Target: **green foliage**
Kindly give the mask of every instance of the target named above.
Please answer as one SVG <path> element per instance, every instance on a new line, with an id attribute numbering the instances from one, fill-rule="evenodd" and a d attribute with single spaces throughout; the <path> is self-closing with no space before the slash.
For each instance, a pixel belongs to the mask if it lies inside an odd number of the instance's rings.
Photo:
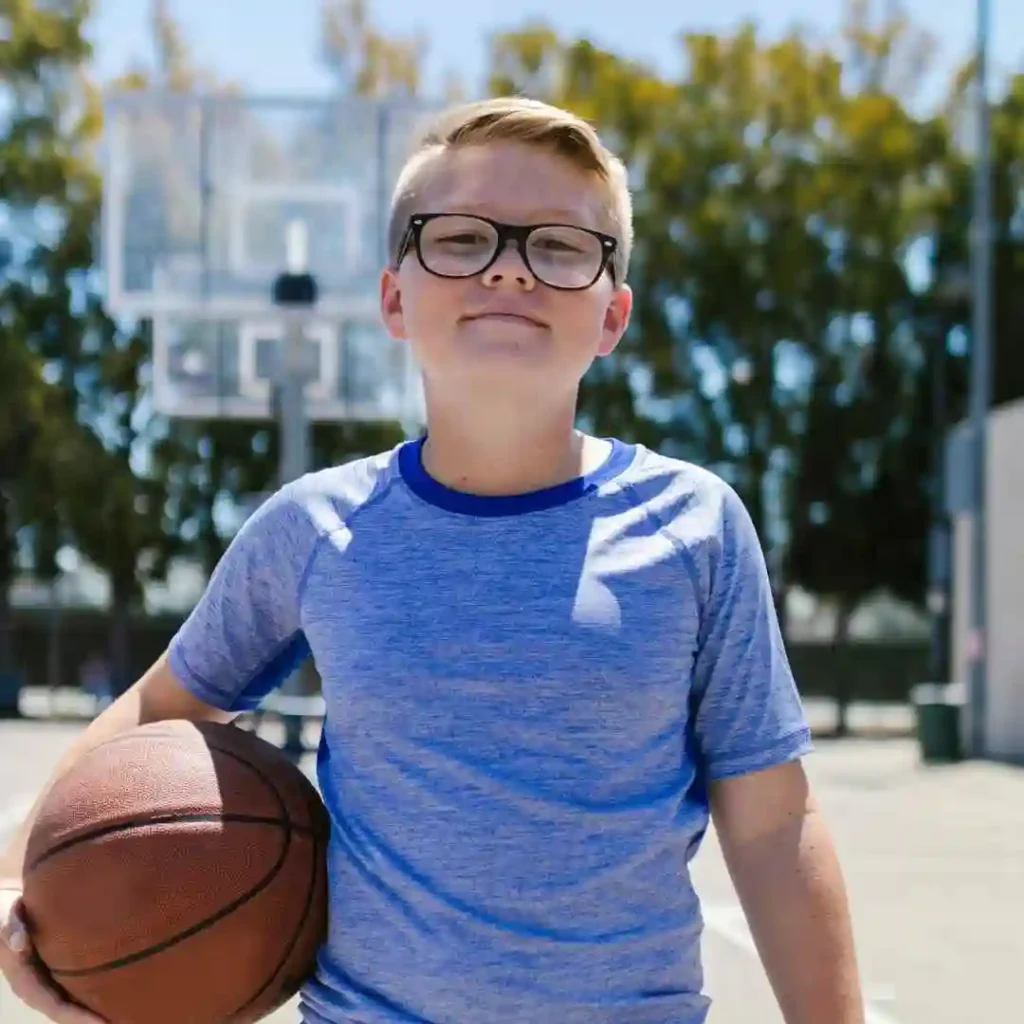
<path id="1" fill-rule="evenodd" d="M 80 245 L 60 241 L 67 227 L 76 228 L 82 222 L 66 213 L 68 207 L 95 202 L 96 192 L 82 172 L 87 162 L 84 150 L 96 127 L 94 96 L 76 87 L 75 69 L 90 51 L 84 32 L 89 3 L 42 4 L 31 0 L 10 0 L 4 11 L 4 37 L 0 45 L 0 75 L 7 103 L 0 136 L 0 206 L 8 227 L 2 267 L 4 283 L 0 292 L 0 653 L 0 673 L 12 667 L 8 609 L 9 593 L 26 535 L 31 535 L 42 572 L 51 572 L 61 528 L 60 452 L 77 427 L 60 374 L 52 374 L 52 357 L 59 335 L 69 332 L 69 317 L 56 307 L 47 338 L 39 338 L 37 331 L 51 285 L 56 281 L 65 295 L 76 272 L 88 264 Z"/>
<path id="2" fill-rule="evenodd" d="M 945 337 L 965 312 L 936 282 L 965 260 L 970 179 L 949 116 L 919 116 L 908 105 L 930 67 L 931 41 L 902 17 L 872 28 L 864 3 L 852 3 L 841 48 L 825 46 L 800 33 L 765 42 L 751 24 L 725 35 L 682 36 L 679 74 L 667 78 L 583 40 L 564 40 L 541 22 L 494 39 L 490 90 L 523 93 L 563 105 L 590 119 L 630 166 L 636 207 L 637 256 L 631 278 L 638 313 L 614 365 L 597 367 L 585 386 L 583 412 L 601 428 L 659 438 L 662 446 L 717 469 L 739 489 L 765 542 L 784 558 L 786 578 L 851 609 L 877 589 L 923 603 L 935 424 L 931 404 L 931 368 L 939 358 L 949 385 L 950 413 L 959 410 L 964 366 L 945 351 Z M 1012 91 L 995 122 L 1007 170 L 1020 158 L 1020 96 Z M 934 245 L 931 282 L 921 296 L 911 287 L 907 255 L 930 238 Z M 1014 178 L 1005 176 L 1001 218 L 1008 216 L 1020 193 L 1006 194 Z"/>
<path id="3" fill-rule="evenodd" d="M 325 65 L 335 78 L 339 92 L 376 98 L 403 96 L 416 97 L 420 91 L 424 58 L 428 42 L 422 33 L 411 37 L 394 37 L 385 35 L 374 25 L 368 0 L 326 0 L 321 7 L 321 56 Z"/>
<path id="4" fill-rule="evenodd" d="M 26 435 L 9 446 L 19 464 L 15 500 L 7 501 L 6 548 L 0 579 L 5 595 L 13 577 L 17 550 L 27 546 L 36 575 L 47 580 L 58 576 L 57 554 L 64 545 L 76 546 L 110 575 L 115 606 L 123 613 L 140 599 L 143 580 L 161 571 L 174 542 L 163 528 L 163 481 L 139 470 L 138 459 L 145 429 L 138 420 L 150 350 L 138 333 L 126 332 L 105 315 L 92 278 L 96 260 L 93 245 L 102 192 L 94 155 L 101 128 L 99 93 L 84 74 L 90 51 L 85 32 L 92 5 L 84 2 L 47 3 L 19 0 L 11 5 L 9 43 L 0 53 L 14 111 L 0 139 L 0 197 L 16 226 L 10 280 L 2 295 L 5 353 L 19 371 L 0 375 L 0 405 L 15 411 Z M 115 667 L 127 654 L 113 650 Z"/>
<path id="5" fill-rule="evenodd" d="M 634 188 L 636 244 L 630 282 L 636 296 L 633 324 L 615 356 L 599 362 L 584 383 L 580 413 L 585 424 L 695 460 L 720 472 L 739 489 L 786 579 L 833 600 L 845 614 L 878 589 L 921 603 L 937 422 L 935 387 L 943 386 L 950 419 L 963 410 L 967 369 L 948 339 L 970 324 L 969 296 L 955 286 L 967 261 L 972 179 L 960 135 L 971 67 L 956 69 L 943 110 L 923 116 L 914 100 L 934 49 L 927 36 L 901 16 L 878 28 L 863 1 L 850 3 L 843 38 L 832 46 L 797 32 L 769 41 L 750 24 L 724 35 L 680 35 L 678 68 L 668 76 L 583 38 L 566 39 L 536 20 L 491 39 L 488 89 L 543 97 L 588 117 L 627 163 Z M 118 609 L 130 608 L 175 555 L 188 554 L 212 570 L 232 530 L 220 513 L 231 501 L 275 487 L 279 438 L 272 423 L 163 422 L 146 413 L 149 324 L 119 325 L 107 317 L 91 274 L 100 189 L 94 154 L 101 127 L 96 88 L 90 83 L 87 0 L 6 0 L 0 74 L 14 102 L 0 132 L 0 205 L 11 227 L 0 314 L 0 595 L 9 587 L 19 549 L 30 551 L 38 574 L 53 576 L 60 546 L 72 543 L 109 572 Z M 996 300 L 997 400 L 1024 395 L 1024 266 L 1020 202 L 1024 156 L 1024 74 L 1013 79 L 993 110 L 997 229 Z M 411 97 L 422 91 L 427 40 L 383 33 L 365 0 L 326 0 L 319 53 L 341 91 L 376 97 Z M 167 1 L 153 0 L 153 63 L 130 68 L 120 88 L 230 89 L 213 71 L 199 67 Z M 323 425 L 312 430 L 316 466 L 389 447 L 402 437 L 398 425 Z M 908 270 L 914 252 L 928 273 L 915 284 Z M 5 605 L 0 598 L 0 668 L 3 672 Z"/>

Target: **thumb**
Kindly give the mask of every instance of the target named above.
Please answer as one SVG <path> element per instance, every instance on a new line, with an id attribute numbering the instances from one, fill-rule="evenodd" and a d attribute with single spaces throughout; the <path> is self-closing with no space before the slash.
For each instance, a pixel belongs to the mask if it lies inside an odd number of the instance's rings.
<path id="1" fill-rule="evenodd" d="M 12 890 L 0 890 L 0 941 L 4 942 L 13 953 L 20 954 L 27 950 L 29 945 L 28 934 L 24 919 L 20 892 Z"/>

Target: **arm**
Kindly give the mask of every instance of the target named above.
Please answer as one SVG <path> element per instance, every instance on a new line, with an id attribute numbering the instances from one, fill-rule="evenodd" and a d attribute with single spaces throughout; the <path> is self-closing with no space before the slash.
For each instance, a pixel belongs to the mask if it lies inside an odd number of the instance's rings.
<path id="1" fill-rule="evenodd" d="M 812 795 L 801 763 L 791 762 L 759 772 L 720 780 L 711 785 L 710 798 L 714 823 L 728 867 L 762 961 L 787 1024 L 864 1024 L 864 1011 L 844 882 L 829 832 Z"/>
<path id="2" fill-rule="evenodd" d="M 693 678 L 693 730 L 708 787 L 710 808 L 730 873 L 776 996 L 788 1024 L 863 1024 L 863 1014 L 844 888 L 831 840 L 811 795 L 800 758 L 811 749 L 810 736 L 781 635 L 763 555 L 751 519 L 735 493 L 727 489 L 721 502 L 717 528 L 702 567 L 706 586 L 700 637 Z"/>
<path id="3" fill-rule="evenodd" d="M 85 730 L 63 756 L 52 778 L 69 769 L 88 748 L 139 725 L 167 719 L 230 721 L 239 711 L 256 706 L 309 652 L 300 625 L 301 582 L 317 548 L 319 533 L 290 489 L 272 497 L 242 528 L 219 563 L 200 602 L 169 645 L 169 649 L 139 681 Z M 20 903 L 25 849 L 50 781 L 0 860 L 0 973 L 24 1002 L 58 1024 L 102 1024 L 94 1015 L 68 1002 L 34 958 Z"/>
<path id="4" fill-rule="evenodd" d="M 237 713 L 255 706 L 309 653 L 299 623 L 300 582 L 320 537 L 291 486 L 276 493 L 244 523 L 217 566 L 200 601 L 171 642 L 168 650 L 133 687 L 100 715 L 69 748 L 57 766 L 55 776 L 67 770 L 85 750 L 143 723 L 171 719 L 231 721 Z M 42 796 L 0 859 L 0 879 L 20 881 L 25 846 Z"/>
<path id="5" fill-rule="evenodd" d="M 186 690 L 171 669 L 166 654 L 160 657 L 141 679 L 95 719 L 69 747 L 60 760 L 52 776 L 0 858 L 0 885 L 11 883 L 20 888 L 25 848 L 40 806 L 56 778 L 68 769 L 87 750 L 121 733 L 148 722 L 172 719 L 186 719 L 196 721 L 230 721 L 233 716 L 201 701 Z"/>
<path id="6" fill-rule="evenodd" d="M 69 747 L 10 843 L 0 856 L 0 980 L 6 979 L 15 995 L 56 1024 L 104 1024 L 98 1018 L 68 1001 L 51 982 L 34 958 L 21 909 L 22 872 L 29 836 L 42 804 L 55 779 L 74 764 L 85 751 L 106 740 L 147 722 L 174 719 L 229 721 L 232 716 L 200 701 L 186 690 L 170 668 L 165 653 L 140 680 L 92 722 Z"/>

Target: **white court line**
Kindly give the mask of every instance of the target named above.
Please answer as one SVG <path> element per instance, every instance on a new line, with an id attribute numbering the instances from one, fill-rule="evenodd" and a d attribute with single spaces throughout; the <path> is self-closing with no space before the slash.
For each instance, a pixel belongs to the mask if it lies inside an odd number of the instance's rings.
<path id="1" fill-rule="evenodd" d="M 741 950 L 753 956 L 758 956 L 756 946 L 750 933 L 743 910 L 737 905 L 714 904 L 702 906 L 704 922 L 707 929 Z M 866 994 L 865 1024 L 900 1024 L 896 1019 L 871 1004 L 870 995 Z"/>

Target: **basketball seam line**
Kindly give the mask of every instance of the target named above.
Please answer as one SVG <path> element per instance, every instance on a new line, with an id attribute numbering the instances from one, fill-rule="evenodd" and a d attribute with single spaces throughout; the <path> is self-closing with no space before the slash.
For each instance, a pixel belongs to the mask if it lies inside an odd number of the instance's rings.
<path id="1" fill-rule="evenodd" d="M 276 862 L 263 878 L 249 891 L 234 899 L 211 915 L 168 938 L 136 952 L 119 958 L 86 968 L 56 968 L 46 965 L 48 973 L 57 978 L 71 978 L 92 976 L 127 967 L 163 952 L 193 937 L 232 915 L 236 911 L 256 897 L 272 883 L 283 867 L 291 847 L 291 833 L 283 828 L 284 841 Z"/>
<path id="2" fill-rule="evenodd" d="M 48 850 L 26 865 L 25 872 L 31 871 L 55 853 L 63 851 L 77 844 L 115 832 L 122 828 L 139 827 L 156 822 L 167 823 L 166 816 L 140 821 L 133 819 L 131 823 L 120 823 L 115 826 L 108 826 L 75 836 Z M 86 753 L 86 757 L 101 749 L 109 747 L 118 742 L 156 737 L 173 738 L 175 734 L 165 730 L 153 729 L 152 725 L 165 723 L 151 723 L 150 730 L 145 736 L 138 732 L 113 736 Z M 278 790 L 266 776 L 242 757 L 229 749 L 207 742 L 208 749 L 227 754 L 255 774 L 274 795 L 279 805 L 284 806 Z M 302 835 L 316 835 L 315 825 L 306 826 L 291 822 L 285 809 L 285 819 L 262 819 L 257 816 L 240 815 L 237 820 L 241 823 L 249 822 L 261 824 L 286 824 L 296 833 Z M 228 815 L 213 816 L 213 820 L 228 820 Z M 172 820 L 183 820 L 177 817 Z M 197 822 L 203 819 L 196 817 Z"/>
<path id="3" fill-rule="evenodd" d="M 259 1001 L 278 977 L 291 957 L 298 943 L 306 919 L 311 909 L 321 870 L 320 855 L 322 839 L 314 834 L 311 850 L 313 861 L 313 869 L 303 908 L 296 927 L 279 962 L 259 990 L 245 1003 L 234 1012 L 230 1019 L 234 1020 Z M 285 995 L 290 998 L 290 992 Z"/>
<path id="4" fill-rule="evenodd" d="M 313 827 L 294 824 L 290 820 L 263 816 L 227 813 L 220 814 L 210 813 L 167 813 L 143 819 L 133 819 L 78 834 L 55 845 L 26 867 L 26 871 L 34 870 L 54 857 L 78 845 L 111 835 L 136 830 L 141 831 L 153 826 L 182 823 L 207 823 L 222 822 L 234 824 L 271 825 L 287 827 L 295 834 L 317 837 Z"/>

